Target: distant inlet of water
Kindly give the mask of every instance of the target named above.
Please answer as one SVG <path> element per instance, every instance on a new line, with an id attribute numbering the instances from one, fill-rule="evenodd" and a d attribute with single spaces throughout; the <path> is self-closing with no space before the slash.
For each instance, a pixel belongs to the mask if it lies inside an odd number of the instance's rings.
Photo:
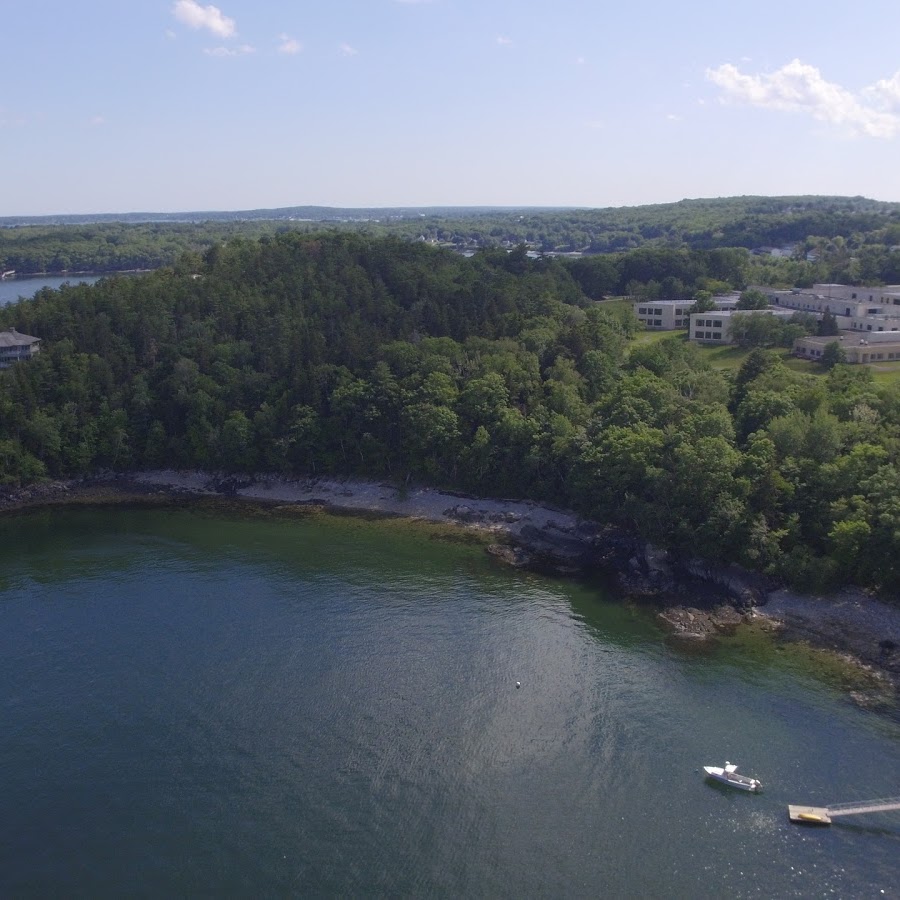
<path id="1" fill-rule="evenodd" d="M 230 515 L 182 508 L 44 511 L 0 519 L 0 897 L 273 897 L 292 896 L 690 898 L 895 896 L 900 879 L 900 819 L 880 813 L 813 831 L 788 824 L 788 803 L 820 804 L 900 794 L 900 721 L 859 709 L 847 700 L 845 686 L 822 677 L 811 657 L 778 648 L 764 635 L 737 637 L 689 652 L 660 633 L 650 612 L 613 602 L 592 584 L 539 577 L 502 568 L 477 547 L 440 540 L 438 533 L 397 521 Z M 704 781 L 701 768 L 728 760 L 764 782 L 762 795 L 746 794 Z"/>
<path id="2" fill-rule="evenodd" d="M 0 279 L 0 306 L 6 305 L 20 299 L 33 297 L 38 291 L 46 287 L 57 289 L 64 284 L 94 283 L 103 276 L 95 274 L 73 274 L 69 275 L 58 275 L 36 276 L 12 277 Z"/>

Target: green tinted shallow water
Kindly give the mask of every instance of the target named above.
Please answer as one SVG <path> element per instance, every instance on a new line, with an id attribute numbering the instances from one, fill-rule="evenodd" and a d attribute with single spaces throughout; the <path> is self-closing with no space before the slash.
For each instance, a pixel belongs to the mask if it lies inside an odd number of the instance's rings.
<path id="1" fill-rule="evenodd" d="M 900 724 L 853 707 L 842 691 L 787 654 L 749 640 L 697 655 L 669 645 L 647 614 L 607 601 L 591 586 L 522 575 L 495 566 L 478 547 L 440 541 L 394 522 L 241 518 L 190 510 L 123 510 L 35 513 L 0 521 L 0 776 L 0 896 L 282 896 L 595 897 L 896 896 L 900 873 L 900 817 L 874 814 L 813 832 L 786 823 L 787 803 L 823 803 L 900 794 Z M 729 758 L 763 780 L 767 792 L 753 797 L 704 783 L 697 769 Z"/>

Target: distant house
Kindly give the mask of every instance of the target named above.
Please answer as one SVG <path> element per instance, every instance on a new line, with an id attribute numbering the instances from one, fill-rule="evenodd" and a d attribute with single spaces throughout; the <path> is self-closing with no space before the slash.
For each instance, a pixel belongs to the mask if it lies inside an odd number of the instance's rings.
<path id="1" fill-rule="evenodd" d="M 15 362 L 32 358 L 39 350 L 40 339 L 35 337 L 19 333 L 14 327 L 6 331 L 0 331 L 0 369 L 8 368 Z"/>

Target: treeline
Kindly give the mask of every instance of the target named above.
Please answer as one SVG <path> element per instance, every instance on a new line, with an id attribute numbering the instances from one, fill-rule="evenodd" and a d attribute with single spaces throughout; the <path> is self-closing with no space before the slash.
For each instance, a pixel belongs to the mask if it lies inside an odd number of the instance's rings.
<path id="1" fill-rule="evenodd" d="M 35 298 L 0 310 L 0 323 L 43 338 L 41 354 L 0 373 L 0 472 L 7 485 L 91 472 L 169 466 L 240 472 L 269 471 L 290 475 L 341 474 L 419 481 L 485 495 L 530 497 L 573 507 L 588 516 L 634 529 L 681 554 L 736 561 L 810 587 L 850 580 L 891 592 L 900 588 L 900 390 L 876 386 L 866 370 L 837 365 L 825 379 L 793 372 L 766 351 L 754 351 L 734 379 L 710 370 L 695 347 L 677 338 L 645 346 L 632 343 L 636 321 L 615 305 L 591 301 L 571 267 L 556 259 L 530 259 L 523 251 L 485 251 L 469 259 L 417 243 L 340 233 L 306 236 L 293 233 L 213 247 L 150 275 L 40 292 Z"/>
<path id="2" fill-rule="evenodd" d="M 437 243 L 461 250 L 527 245 L 532 250 L 545 253 L 621 254 L 640 248 L 708 250 L 727 248 L 795 247 L 793 259 L 753 258 L 754 281 L 795 285 L 825 281 L 895 283 L 900 280 L 900 205 L 857 198 L 823 197 L 737 197 L 607 209 L 468 209 L 464 208 L 343 210 L 305 207 L 244 212 L 183 214 L 189 221 L 162 216 L 157 221 L 111 220 L 111 216 L 93 216 L 78 224 L 62 216 L 56 225 L 43 219 L 0 219 L 0 250 L 0 270 L 14 269 L 20 273 L 75 271 L 112 272 L 172 265 L 183 251 L 198 251 L 238 236 L 253 238 L 290 231 L 305 233 L 326 228 Z"/>

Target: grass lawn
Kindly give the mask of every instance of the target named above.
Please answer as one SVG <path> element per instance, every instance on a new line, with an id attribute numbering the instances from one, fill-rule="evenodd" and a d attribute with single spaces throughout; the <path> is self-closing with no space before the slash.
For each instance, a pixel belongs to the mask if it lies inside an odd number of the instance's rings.
<path id="1" fill-rule="evenodd" d="M 707 360 L 714 370 L 737 372 L 744 361 L 753 350 L 731 346 L 696 344 L 702 358 Z M 775 352 L 787 368 L 797 372 L 820 377 L 827 375 L 827 370 L 816 364 L 794 356 L 787 350 L 782 348 L 769 352 Z M 687 333 L 683 331 L 653 331 L 639 331 L 631 343 L 636 346 L 642 346 L 654 344 L 667 340 L 687 341 Z M 900 361 L 867 366 L 872 372 L 875 383 L 881 385 L 900 384 Z"/>
<path id="2" fill-rule="evenodd" d="M 900 363 L 878 363 L 877 365 L 869 366 L 873 374 L 874 381 L 880 385 L 895 385 L 900 384 Z"/>
<path id="3" fill-rule="evenodd" d="M 687 341 L 686 332 L 672 331 L 654 331 L 639 331 L 633 339 L 633 343 L 637 345 L 645 345 L 658 343 L 667 340 L 676 340 Z"/>

